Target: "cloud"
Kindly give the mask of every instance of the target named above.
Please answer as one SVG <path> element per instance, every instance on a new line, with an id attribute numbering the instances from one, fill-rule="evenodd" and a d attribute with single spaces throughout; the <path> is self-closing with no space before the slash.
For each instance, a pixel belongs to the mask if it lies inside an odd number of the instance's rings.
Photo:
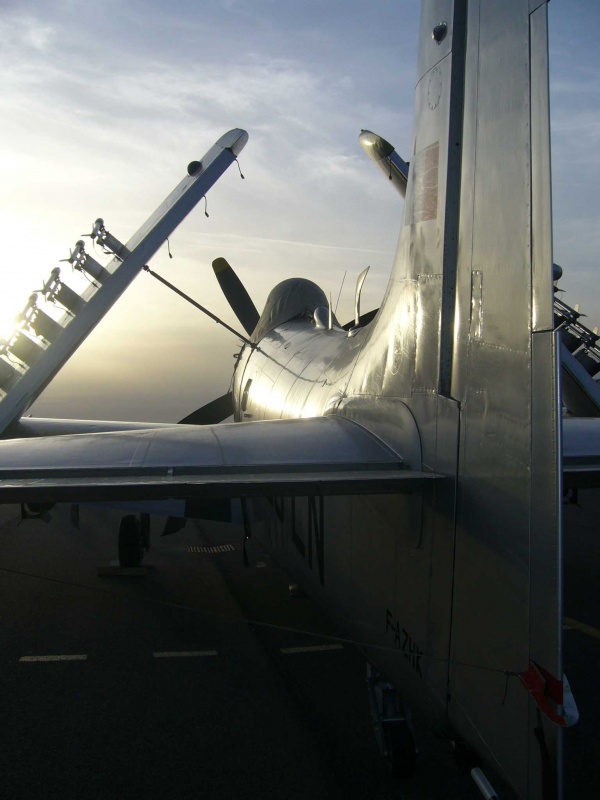
<path id="1" fill-rule="evenodd" d="M 335 296 L 345 270 L 347 274 L 339 316 L 351 315 L 354 277 L 369 263 L 373 266 L 365 289 L 365 308 L 378 303 L 390 270 L 403 204 L 357 146 L 360 128 L 372 129 L 393 143 L 407 161 L 410 156 L 419 3 L 378 0 L 375 6 L 350 0 L 326 2 L 286 0 L 209 0 L 200 4 L 177 0 L 167 4 L 145 0 L 105 0 L 101 9 L 78 0 L 34 1 L 4 5 L 0 20 L 2 87 L 0 95 L 0 230 L 4 251 L 3 284 L 13 290 L 22 281 L 22 300 L 98 215 L 121 240 L 126 240 L 183 175 L 188 161 L 201 156 L 226 129 L 239 125 L 250 132 L 250 140 L 240 159 L 245 181 L 232 168 L 208 195 L 209 220 L 200 212 L 192 214 L 171 239 L 174 260 L 159 253 L 152 265 L 229 321 L 235 322 L 213 279 L 209 262 L 218 255 L 230 256 L 259 308 L 275 281 L 300 274 L 314 279 Z M 577 13 L 564 12 L 559 4 L 551 3 L 553 165 L 556 250 L 569 274 L 581 268 L 589 287 L 581 296 L 595 293 L 592 269 L 598 244 L 591 232 L 598 228 L 599 78 L 586 8 L 577 3 Z M 215 332 L 183 313 L 170 297 L 158 295 L 140 278 L 103 322 L 98 335 L 118 353 L 118 331 L 142 340 L 148 328 L 170 332 L 182 375 L 192 362 L 184 355 L 185 343 L 194 348 L 194 325 L 209 339 Z M 152 380 L 138 375 L 132 378 L 151 391 Z M 92 342 L 81 350 L 101 357 Z M 120 403 L 111 382 L 109 403 Z"/>

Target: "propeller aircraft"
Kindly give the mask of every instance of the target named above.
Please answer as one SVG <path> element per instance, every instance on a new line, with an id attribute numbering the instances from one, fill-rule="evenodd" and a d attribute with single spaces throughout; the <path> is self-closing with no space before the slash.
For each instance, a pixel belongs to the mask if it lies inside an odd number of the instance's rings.
<path id="1" fill-rule="evenodd" d="M 405 697 L 412 711 L 469 752 L 473 778 L 486 798 L 496 796 L 482 769 L 505 780 L 520 798 L 544 800 L 562 797 L 562 733 L 578 716 L 562 667 L 561 514 L 564 488 L 598 484 L 599 425 L 596 405 L 563 419 L 561 334 L 574 320 L 554 318 L 548 91 L 547 4 L 544 0 L 511 0 L 502 4 L 471 0 L 423 0 L 412 154 L 408 164 L 382 138 L 363 130 L 360 142 L 405 199 L 397 252 L 380 309 L 360 315 L 360 278 L 354 321 L 340 326 L 323 291 L 314 282 L 297 277 L 274 286 L 260 315 L 226 259 L 216 258 L 213 269 L 245 333 L 234 371 L 232 391 L 188 416 L 179 425 L 31 419 L 22 415 L 101 314 L 91 308 L 104 285 L 35 359 L 26 373 L 13 374 L 5 357 L 0 378 L 10 400 L 0 447 L 0 502 L 32 505 L 64 502 L 160 503 L 173 518 L 209 516 L 239 500 L 246 535 L 258 536 L 294 579 L 337 624 L 339 634 L 360 642 L 371 667 L 368 682 L 379 743 L 400 775 L 413 771 L 416 752 Z M 127 246 L 108 239 L 101 223 L 95 232 L 118 259 L 111 276 L 96 276 L 109 287 L 132 258 L 138 271 L 194 204 L 178 200 L 195 191 L 195 203 L 218 174 L 232 163 L 248 135 L 238 130 L 227 133 L 201 162 L 194 162 L 166 205 Z M 122 563 L 139 563 L 145 536 L 137 517 L 126 515 L 120 533 Z M 51 350 L 57 354 L 41 375 L 31 374 Z M 131 278 L 122 277 L 112 302 Z M 218 424 L 233 413 L 235 422 Z"/>

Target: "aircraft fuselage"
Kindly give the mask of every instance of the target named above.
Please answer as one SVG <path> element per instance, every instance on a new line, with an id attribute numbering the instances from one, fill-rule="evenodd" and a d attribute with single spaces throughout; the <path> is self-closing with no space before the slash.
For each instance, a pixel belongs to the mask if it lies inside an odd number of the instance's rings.
<path id="1" fill-rule="evenodd" d="M 418 698 L 418 706 L 442 726 L 445 720 L 445 689 L 448 668 L 446 647 L 449 635 L 452 598 L 452 536 L 434 542 L 433 527 L 423 525 L 430 512 L 438 515 L 438 527 L 452 526 L 452 508 L 438 495 L 437 505 L 420 493 L 389 496 L 324 497 L 318 496 L 258 499 L 248 505 L 252 528 L 300 584 L 336 620 L 343 634 L 360 645 L 399 687 Z M 421 469 L 421 450 L 416 423 L 406 404 L 397 398 L 348 391 L 350 386 L 362 386 L 370 380 L 363 372 L 374 367 L 368 360 L 356 365 L 377 321 L 350 334 L 341 328 L 318 328 L 313 321 L 296 319 L 274 328 L 253 349 L 246 345 L 240 354 L 234 382 L 235 417 L 238 422 L 342 414 L 371 429 L 391 445 L 403 446 L 400 454 L 412 469 Z M 433 563 L 435 576 L 431 583 L 421 578 Z"/>
<path id="2" fill-rule="evenodd" d="M 255 350 L 246 345 L 241 352 L 236 372 L 234 387 L 235 420 L 240 421 L 321 416 L 336 409 L 345 394 L 357 357 L 365 338 L 364 329 L 349 337 L 347 331 L 337 328 L 331 330 L 316 328 L 315 323 L 293 320 L 274 329 L 262 339 Z"/>

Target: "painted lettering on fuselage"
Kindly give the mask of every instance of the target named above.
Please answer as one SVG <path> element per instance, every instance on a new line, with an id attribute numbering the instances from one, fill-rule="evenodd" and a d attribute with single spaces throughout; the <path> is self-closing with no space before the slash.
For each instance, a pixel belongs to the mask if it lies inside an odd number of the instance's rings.
<path id="1" fill-rule="evenodd" d="M 408 661 L 419 677 L 423 677 L 421 666 L 421 658 L 424 654 L 422 649 L 418 646 L 415 640 L 404 627 L 401 627 L 399 621 L 394 620 L 392 612 L 386 608 L 386 633 L 394 636 L 394 644 L 402 653 L 404 657 Z"/>

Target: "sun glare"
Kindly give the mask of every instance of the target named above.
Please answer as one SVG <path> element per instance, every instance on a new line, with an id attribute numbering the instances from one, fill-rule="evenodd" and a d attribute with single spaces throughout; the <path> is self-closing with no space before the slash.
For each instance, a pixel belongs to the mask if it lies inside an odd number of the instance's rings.
<path id="1" fill-rule="evenodd" d="M 25 307 L 33 290 L 42 288 L 40 279 L 36 287 L 28 275 L 20 276 L 20 280 L 14 280 L 10 273 L 2 266 L 0 270 L 0 340 L 8 339 L 17 327 L 18 317 Z"/>
<path id="2" fill-rule="evenodd" d="M 41 281 L 38 281 L 39 286 L 34 286 L 28 274 L 20 275 L 16 281 L 7 268 L 3 264 L 0 268 L 0 340 L 8 339 L 17 327 L 18 317 L 25 307 L 33 290 L 41 288 Z"/>
<path id="3" fill-rule="evenodd" d="M 42 222 L 34 232 L 30 221 L 17 214 L 4 211 L 0 214 L 0 239 L 3 243 L 0 264 L 0 340 L 9 337 L 16 327 L 16 319 L 25 308 L 31 295 L 41 290 L 44 283 L 49 277 L 52 269 L 58 265 L 58 259 L 48 256 L 48 250 L 52 250 L 52 237 Z M 68 283 L 73 283 L 70 265 L 60 263 L 61 271 Z M 38 300 L 40 307 L 47 306 L 39 293 Z"/>

